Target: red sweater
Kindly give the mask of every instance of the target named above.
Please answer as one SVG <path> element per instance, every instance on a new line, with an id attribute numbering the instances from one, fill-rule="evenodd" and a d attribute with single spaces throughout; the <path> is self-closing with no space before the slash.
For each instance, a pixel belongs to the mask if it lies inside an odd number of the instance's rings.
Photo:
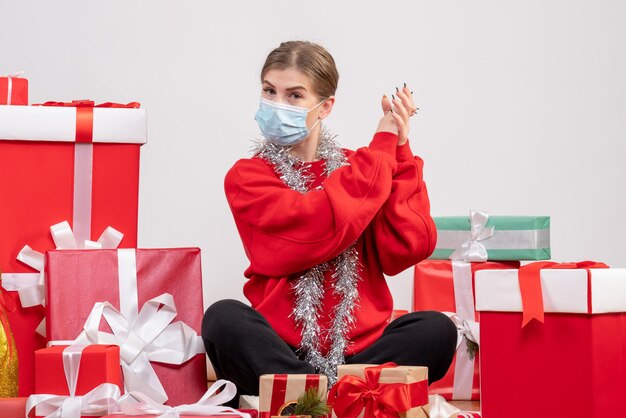
<path id="1" fill-rule="evenodd" d="M 333 258 L 355 242 L 362 269 L 358 286 L 360 298 L 355 309 L 356 325 L 348 336 L 351 342 L 346 355 L 357 354 L 380 337 L 389 320 L 393 305 L 392 297 L 383 274 L 395 275 L 429 256 L 433 252 L 436 241 L 436 230 L 431 215 L 426 186 L 422 178 L 423 160 L 413 156 L 408 143 L 397 147 L 398 136 L 387 131 L 375 134 L 369 146 L 353 151 L 345 150 L 350 165 L 335 170 L 328 178 L 324 178 L 322 162 L 313 162 L 308 170 L 316 176 L 310 192 L 302 194 L 289 188 L 276 174 L 270 165 L 260 158 L 240 159 L 228 172 L 225 179 L 225 192 L 250 263 L 244 274 L 249 280 L 244 287 L 244 293 L 253 307 L 265 317 L 277 333 L 291 346 L 299 346 L 301 337 L 291 314 L 294 305 L 293 281 L 309 268 Z M 322 314 L 320 320 L 321 330 L 328 329 L 329 315 L 337 301 L 331 290 L 330 270 L 326 275 Z M 322 354 L 326 353 L 331 341 L 322 341 Z M 312 190 L 321 183 L 324 189 Z"/>

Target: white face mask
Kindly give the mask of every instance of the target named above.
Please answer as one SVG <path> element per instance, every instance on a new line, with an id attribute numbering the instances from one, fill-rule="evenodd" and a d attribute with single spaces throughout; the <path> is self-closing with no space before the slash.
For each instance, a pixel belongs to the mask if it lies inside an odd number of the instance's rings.
<path id="1" fill-rule="evenodd" d="M 262 98 L 261 97 L 260 105 L 255 115 L 255 118 L 263 134 L 267 140 L 278 145 L 285 146 L 295 145 L 303 140 L 309 135 L 310 131 L 306 125 L 307 114 L 323 103 L 326 99 L 323 100 L 311 109 L 285 104 L 278 103 Z M 321 119 L 319 118 L 311 128 L 312 130 Z"/>

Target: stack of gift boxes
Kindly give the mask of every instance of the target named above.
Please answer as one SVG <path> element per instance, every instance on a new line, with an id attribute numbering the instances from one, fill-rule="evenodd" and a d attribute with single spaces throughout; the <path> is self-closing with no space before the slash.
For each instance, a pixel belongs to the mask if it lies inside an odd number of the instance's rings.
<path id="1" fill-rule="evenodd" d="M 28 105 L 27 80 L 21 77 L 0 77 L 0 249 L 0 268 L 2 272 L 2 292 L 0 296 L 0 384 L 0 416 L 58 416 L 104 415 L 120 410 L 121 395 L 145 396 L 164 411 L 176 405 L 206 403 L 196 407 L 211 412 L 230 411 L 216 405 L 214 396 L 207 402 L 207 373 L 206 356 L 199 335 L 203 311 L 200 254 L 199 248 L 137 249 L 137 230 L 140 148 L 146 141 L 146 113 L 138 103 L 48 102 L 41 105 Z M 235 411 L 235 416 L 250 416 Z"/>
<path id="2" fill-rule="evenodd" d="M 431 393 L 441 395 L 449 400 L 479 400 L 483 418 L 560 417 L 603 417 L 618 409 L 626 390 L 626 269 L 612 268 L 596 262 L 557 263 L 537 260 L 550 260 L 549 217 L 490 216 L 485 212 L 472 211 L 469 217 L 435 217 L 438 233 L 438 243 L 433 256 L 415 266 L 413 310 L 438 310 L 447 313 L 458 327 L 458 346 L 453 364 L 444 378 L 429 387 Z"/>
<path id="3" fill-rule="evenodd" d="M 415 265 L 413 304 L 414 310 L 435 310 L 447 313 L 457 326 L 459 334 L 457 351 L 451 367 L 445 377 L 431 386 L 431 392 L 440 395 L 449 400 L 480 400 L 480 358 L 478 348 L 480 342 L 479 315 L 475 307 L 474 288 L 474 278 L 477 271 L 515 269 L 520 267 L 520 260 L 550 259 L 549 217 L 516 217 L 490 216 L 484 212 L 474 211 L 468 217 L 445 217 L 435 218 L 438 234 L 437 246 L 431 258 Z"/>

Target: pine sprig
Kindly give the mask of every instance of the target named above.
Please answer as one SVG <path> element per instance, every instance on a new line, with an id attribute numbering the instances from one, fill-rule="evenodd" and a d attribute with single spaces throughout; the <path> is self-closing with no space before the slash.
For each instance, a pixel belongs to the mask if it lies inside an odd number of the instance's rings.
<path id="1" fill-rule="evenodd" d="M 466 339 L 467 352 L 469 355 L 470 360 L 474 360 L 479 348 L 478 344 L 468 339 Z"/>
<path id="2" fill-rule="evenodd" d="M 310 388 L 298 398 L 297 402 L 289 414 L 298 415 L 309 415 L 314 418 L 317 417 L 325 417 L 330 411 L 330 410 L 325 401 L 322 400 L 317 388 Z M 283 415 L 289 411 L 283 410 L 282 413 Z"/>

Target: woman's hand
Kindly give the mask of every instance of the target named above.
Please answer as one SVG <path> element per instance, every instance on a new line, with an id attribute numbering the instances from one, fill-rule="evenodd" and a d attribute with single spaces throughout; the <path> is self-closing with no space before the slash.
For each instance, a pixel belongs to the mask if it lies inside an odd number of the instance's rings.
<path id="1" fill-rule="evenodd" d="M 389 111 L 391 108 L 391 103 L 389 99 L 384 95 L 381 102 L 385 115 L 380 119 L 378 127 L 376 132 L 390 132 L 399 135 L 399 123 L 403 123 L 402 119 L 398 121 L 395 120 L 400 117 Z M 387 109 L 385 112 L 385 108 Z"/>
<path id="2" fill-rule="evenodd" d="M 390 100 L 384 95 L 381 102 L 382 109 L 385 114 L 379 123 L 379 127 L 378 131 L 386 131 L 396 133 L 399 138 L 398 145 L 404 145 L 408 139 L 408 135 L 410 126 L 409 119 L 418 109 L 414 104 L 410 89 L 405 84 L 402 89 L 396 88 L 396 96 L 392 95 L 393 101 Z M 395 123 L 395 129 L 390 125 Z"/>

